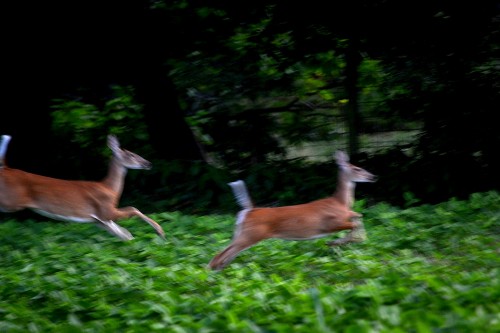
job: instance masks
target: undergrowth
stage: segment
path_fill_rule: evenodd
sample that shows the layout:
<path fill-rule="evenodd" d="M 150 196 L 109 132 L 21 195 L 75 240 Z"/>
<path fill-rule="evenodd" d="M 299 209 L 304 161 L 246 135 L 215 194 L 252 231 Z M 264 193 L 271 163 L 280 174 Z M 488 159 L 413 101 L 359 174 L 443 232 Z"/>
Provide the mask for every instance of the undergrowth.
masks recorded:
<path fill-rule="evenodd" d="M 500 250 L 500 195 L 495 192 L 473 194 L 468 200 L 452 200 L 439 204 L 402 209 L 383 203 L 366 207 L 363 201 L 358 201 L 356 211 L 362 212 L 368 235 L 367 242 L 336 248 L 326 247 L 326 242 L 342 234 L 323 239 L 300 242 L 266 240 L 243 252 L 222 272 L 212 272 L 206 268 L 210 259 L 227 245 L 232 235 L 234 215 L 191 216 L 176 212 L 160 212 L 150 215 L 162 225 L 167 235 L 166 241 L 161 240 L 147 224 L 137 219 L 122 221 L 122 225 L 134 234 L 135 240 L 124 243 L 92 225 L 29 220 L 15 220 L 4 213 L 0 227 L 0 332 L 7 332 L 344 332 L 500 332 Z"/>

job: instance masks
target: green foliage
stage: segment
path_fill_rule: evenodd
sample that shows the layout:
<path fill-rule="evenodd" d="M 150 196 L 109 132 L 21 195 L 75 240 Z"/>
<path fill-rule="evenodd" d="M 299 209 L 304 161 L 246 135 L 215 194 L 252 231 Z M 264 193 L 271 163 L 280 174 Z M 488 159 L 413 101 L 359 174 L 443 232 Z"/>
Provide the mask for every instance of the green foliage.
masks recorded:
<path fill-rule="evenodd" d="M 97 103 L 87 103 L 82 100 L 66 99 L 58 99 L 53 101 L 52 124 L 53 130 L 57 135 L 77 144 L 81 147 L 86 148 L 91 148 L 91 145 L 96 142 L 96 138 L 102 138 L 103 143 L 108 133 L 119 136 L 124 146 L 127 142 L 136 141 L 146 144 L 149 137 L 147 133 L 146 126 L 143 119 L 142 106 L 135 101 L 133 87 L 111 86 L 111 96 L 102 102 L 102 106 L 98 106 Z M 124 124 L 133 124 L 135 131 L 130 131 L 128 126 Z M 99 147 L 103 152 L 106 147 Z"/>
<path fill-rule="evenodd" d="M 181 16 L 189 12 L 195 21 L 209 32 L 192 45 L 179 57 L 169 59 L 170 77 L 180 92 L 180 103 L 189 115 L 189 121 L 197 137 L 219 166 L 243 168 L 249 165 L 284 157 L 289 148 L 303 143 L 339 140 L 340 127 L 343 134 L 347 129 L 342 119 L 348 101 L 346 91 L 346 51 L 351 42 L 334 25 L 342 23 L 319 20 L 313 24 L 305 20 L 296 21 L 289 7 L 282 4 L 271 4 L 264 6 L 257 6 L 243 2 L 235 6 L 219 3 L 209 4 L 200 8 L 194 3 L 182 7 Z M 391 129 L 397 126 L 404 127 L 408 118 L 400 108 L 392 105 L 392 96 L 402 89 L 402 84 L 384 84 L 391 73 L 376 59 L 365 54 L 359 67 L 359 110 L 363 124 L 358 130 L 368 132 Z M 343 6 L 339 5 L 338 12 L 343 12 Z"/>
<path fill-rule="evenodd" d="M 332 162 L 326 162 L 322 164 L 311 165 L 300 159 L 289 161 L 276 161 L 271 164 L 261 165 L 263 164 L 256 165 L 240 173 L 237 178 L 244 179 L 253 198 L 256 204 L 266 206 L 275 206 L 301 203 L 328 196 L 334 192 L 336 181 L 336 176 L 337 166 Z"/>
<path fill-rule="evenodd" d="M 189 216 L 174 211 L 151 215 L 166 229 L 167 241 L 160 240 L 148 225 L 139 220 L 128 220 L 121 223 L 137 237 L 133 241 L 124 243 L 92 225 L 8 220 L 0 224 L 1 241 L 0 310 L 0 331 L 13 332 L 291 332 L 498 332 L 500 328 L 500 279 L 498 250 L 500 217 L 500 195 L 495 192 L 473 194 L 467 201 L 454 200 L 436 205 L 427 205 L 402 210 L 383 203 L 359 209 L 363 214 L 369 238 L 366 242 L 333 249 L 324 246 L 325 240 L 294 242 L 267 240 L 243 252 L 222 272 L 210 272 L 206 267 L 208 261 L 230 241 L 235 217 L 226 215 Z"/>
<path fill-rule="evenodd" d="M 146 183 L 142 185 L 148 188 L 155 188 L 151 195 L 144 200 L 144 193 L 140 189 L 133 192 L 129 199 L 130 200 L 143 203 L 143 206 L 155 211 L 160 211 L 166 209 L 188 211 L 193 214 L 199 214 L 204 212 L 213 211 L 215 206 L 217 210 L 226 211 L 234 206 L 232 196 L 227 183 L 233 180 L 226 171 L 211 166 L 201 161 L 195 162 L 178 160 L 176 161 L 157 161 L 154 168 L 150 173 L 148 180 L 151 184 Z"/>

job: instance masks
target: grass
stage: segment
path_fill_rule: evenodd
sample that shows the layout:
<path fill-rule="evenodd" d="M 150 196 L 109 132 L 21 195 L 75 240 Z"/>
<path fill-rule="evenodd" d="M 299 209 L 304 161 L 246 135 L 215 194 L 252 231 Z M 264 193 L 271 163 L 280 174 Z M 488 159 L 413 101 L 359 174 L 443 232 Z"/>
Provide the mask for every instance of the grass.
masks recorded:
<path fill-rule="evenodd" d="M 167 212 L 150 215 L 163 226 L 167 234 L 167 241 L 160 240 L 148 225 L 139 220 L 128 220 L 121 223 L 137 237 L 131 242 L 123 242 L 91 225 L 13 220 L 9 215 L 2 215 L 0 253 L 0 332 L 325 332 L 500 332 L 500 259 L 500 194 L 493 192 L 472 195 L 468 201 L 453 200 L 437 205 L 427 205 L 403 210 L 383 203 L 365 208 L 360 200 L 357 211 L 362 211 L 369 239 L 365 242 L 332 249 L 324 244 L 333 238 L 299 242 L 267 240 L 243 252 L 222 272 L 207 271 L 206 265 L 214 255 L 228 244 L 234 224 L 234 217 L 224 215 L 190 216 L 177 212 Z"/>

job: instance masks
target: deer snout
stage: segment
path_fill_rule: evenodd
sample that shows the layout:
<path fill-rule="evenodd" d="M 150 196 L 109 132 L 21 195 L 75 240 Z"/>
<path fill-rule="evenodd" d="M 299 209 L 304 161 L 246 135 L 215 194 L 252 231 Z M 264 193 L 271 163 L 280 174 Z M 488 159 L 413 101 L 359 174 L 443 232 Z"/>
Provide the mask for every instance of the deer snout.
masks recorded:
<path fill-rule="evenodd" d="M 150 170 L 152 167 L 152 163 L 144 159 L 140 159 L 142 160 L 138 160 L 131 162 L 133 163 L 125 164 L 124 166 L 129 169 L 133 169 Z"/>
<path fill-rule="evenodd" d="M 377 181 L 377 176 L 376 176 L 372 174 L 363 174 L 356 178 L 352 180 L 352 181 L 360 183 L 369 182 L 373 182 Z"/>

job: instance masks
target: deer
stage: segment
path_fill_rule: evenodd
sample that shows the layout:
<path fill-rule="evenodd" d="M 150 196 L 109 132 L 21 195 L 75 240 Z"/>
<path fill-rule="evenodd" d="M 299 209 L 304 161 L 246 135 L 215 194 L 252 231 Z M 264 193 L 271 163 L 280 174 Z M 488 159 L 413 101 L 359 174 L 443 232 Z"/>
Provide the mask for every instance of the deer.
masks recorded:
<path fill-rule="evenodd" d="M 339 168 L 338 175 L 338 181 L 336 189 L 332 196 L 302 204 L 274 207 L 255 207 L 243 180 L 239 180 L 229 183 L 237 202 L 242 209 L 237 213 L 235 230 L 230 244 L 210 261 L 208 267 L 213 270 L 223 270 L 239 253 L 264 240 L 274 238 L 288 240 L 310 240 L 325 237 L 331 234 L 345 230 L 349 230 L 348 236 L 326 244 L 332 247 L 363 240 L 364 228 L 361 218 L 361 214 L 352 211 L 355 183 L 362 182 L 376 182 L 376 176 L 361 168 L 349 163 L 349 156 L 344 151 L 337 151 L 335 155 L 336 162 Z"/>
<path fill-rule="evenodd" d="M 11 136 L 3 134 L 0 146 L 0 211 L 8 213 L 29 209 L 43 216 L 56 220 L 80 223 L 94 223 L 125 242 L 134 238 L 128 230 L 118 225 L 115 221 L 133 217 L 138 217 L 153 227 L 156 232 L 161 238 L 165 238 L 164 231 L 160 225 L 134 207 L 116 208 L 123 191 L 124 183 L 128 169 L 140 169 L 149 170 L 152 166 L 151 162 L 132 152 L 121 148 L 117 137 L 113 135 L 108 135 L 107 144 L 112 153 L 107 174 L 101 181 L 69 180 L 54 178 L 27 172 L 19 169 L 11 168 L 7 165 L 5 157 Z"/>

